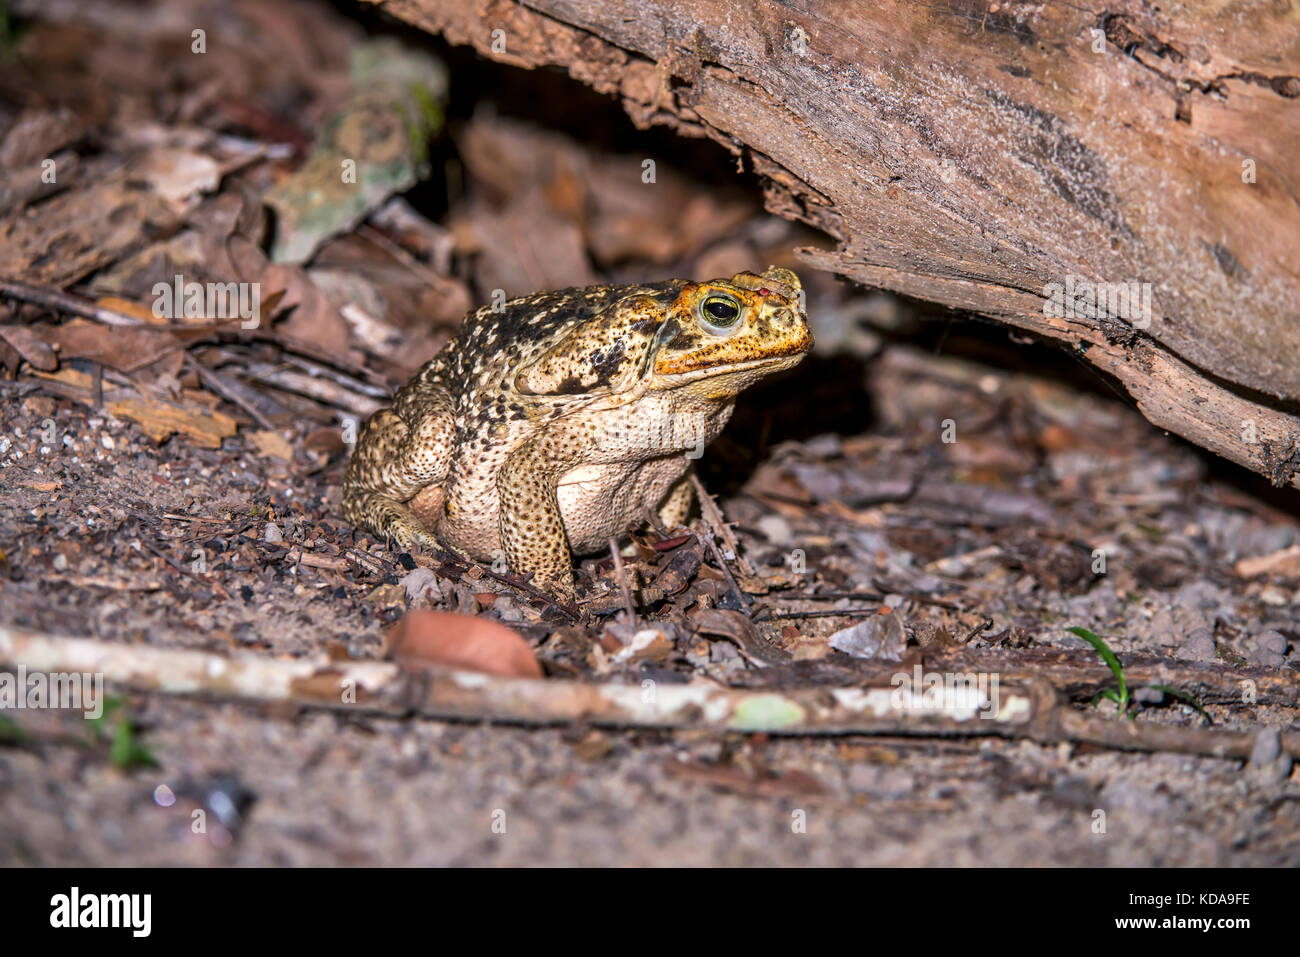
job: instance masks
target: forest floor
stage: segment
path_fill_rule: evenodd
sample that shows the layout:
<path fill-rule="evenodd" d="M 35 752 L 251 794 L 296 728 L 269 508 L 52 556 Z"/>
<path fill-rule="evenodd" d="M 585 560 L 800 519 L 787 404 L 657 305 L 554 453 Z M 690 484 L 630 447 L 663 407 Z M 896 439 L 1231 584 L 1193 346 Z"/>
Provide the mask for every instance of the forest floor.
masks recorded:
<path fill-rule="evenodd" d="M 754 688 L 837 686 L 958 656 L 969 671 L 1052 675 L 1062 708 L 1132 729 L 1131 745 L 905 733 L 781 736 L 711 727 L 616 729 L 577 716 L 557 727 L 399 716 L 115 687 L 106 740 L 77 714 L 3 711 L 0 726 L 0 865 L 528 864 L 663 865 L 1300 865 L 1300 777 L 1277 735 L 1300 727 L 1300 500 L 1154 429 L 1112 388 L 1062 353 L 1012 340 L 1001 330 L 844 285 L 800 267 L 795 249 L 826 240 L 764 213 L 754 184 L 707 148 L 628 129 L 620 111 L 558 78 L 521 75 L 392 31 L 447 106 L 419 186 L 399 170 L 353 221 L 321 233 L 302 262 L 271 261 L 290 217 L 269 222 L 260 199 L 276 188 L 294 204 L 292 172 L 338 145 L 312 141 L 327 117 L 366 111 L 350 94 L 346 57 L 367 35 L 329 6 L 306 1 L 236 4 L 208 39 L 241 38 L 222 61 L 173 55 L 189 21 L 181 13 L 107 26 L 76 2 L 18 24 L 16 52 L 26 67 L 0 78 L 0 276 L 27 283 L 0 306 L 0 630 L 287 661 L 383 659 L 386 632 L 413 609 L 429 608 L 499 622 L 525 640 L 549 681 Z M 345 522 L 338 497 L 351 429 L 448 338 L 466 309 L 493 296 L 571 285 L 723 275 L 772 263 L 801 270 L 818 347 L 795 371 L 744 394 L 732 423 L 698 464 L 740 546 L 719 564 L 707 524 L 664 538 L 644 528 L 624 542 L 622 574 L 642 583 L 680 576 L 666 595 L 635 610 L 653 642 L 631 646 L 610 556 L 584 557 L 578 575 L 587 610 L 572 622 L 516 585 L 433 556 L 400 554 Z M 149 319 L 152 288 L 176 276 L 260 281 L 268 323 L 248 333 Z M 1127 670 L 1161 675 L 1166 688 L 1138 693 L 1130 723 L 1096 695 L 1117 682 L 1075 627 L 1099 634 Z M 1249 754 L 1176 753 L 1150 743 L 1158 729 L 1248 735 Z M 54 188 L 28 173 L 52 155 L 67 173 Z M 61 69 L 73 51 L 96 50 L 83 77 Z M 144 325 L 108 325 L 88 305 Z M 657 157 L 655 183 L 643 181 L 644 157 Z"/>

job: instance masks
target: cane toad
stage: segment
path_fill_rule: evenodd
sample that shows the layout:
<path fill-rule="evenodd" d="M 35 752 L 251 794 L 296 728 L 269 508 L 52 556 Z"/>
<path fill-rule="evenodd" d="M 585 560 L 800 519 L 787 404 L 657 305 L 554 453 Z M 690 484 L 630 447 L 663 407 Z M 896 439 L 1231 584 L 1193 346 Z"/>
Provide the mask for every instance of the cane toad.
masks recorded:
<path fill-rule="evenodd" d="M 343 510 L 351 521 L 404 547 L 437 545 L 478 561 L 504 559 L 511 569 L 568 598 L 573 592 L 572 556 L 607 549 L 609 539 L 646 518 L 669 528 L 683 523 L 692 504 L 691 461 L 727 424 L 738 393 L 750 384 L 799 362 L 812 345 L 799 280 L 789 269 L 770 268 L 760 275 L 745 272 L 726 280 L 576 288 L 538 294 L 470 312 L 457 336 L 396 393 L 391 407 L 372 415 L 360 434 L 344 481 Z"/>

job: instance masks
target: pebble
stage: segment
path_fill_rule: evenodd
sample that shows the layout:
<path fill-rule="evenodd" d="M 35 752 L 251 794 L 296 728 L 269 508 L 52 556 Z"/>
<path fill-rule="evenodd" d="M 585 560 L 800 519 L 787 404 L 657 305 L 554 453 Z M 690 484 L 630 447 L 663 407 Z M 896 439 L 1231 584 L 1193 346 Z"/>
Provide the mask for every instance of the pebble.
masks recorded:
<path fill-rule="evenodd" d="M 1260 729 L 1255 738 L 1250 759 L 1251 765 L 1259 765 L 1270 764 L 1281 755 L 1281 745 L 1280 732 L 1275 728 L 1265 727 Z"/>
<path fill-rule="evenodd" d="M 1271 786 L 1283 783 L 1291 776 L 1292 762 L 1290 755 L 1283 751 L 1279 731 L 1275 728 L 1263 727 L 1256 735 L 1248 767 L 1248 777 L 1256 783 L 1265 786 Z"/>
<path fill-rule="evenodd" d="M 860 623 L 835 633 L 829 639 L 830 647 L 855 657 L 891 661 L 900 661 L 906 648 L 906 636 L 899 615 L 893 613 L 886 615 L 874 615 Z"/>
<path fill-rule="evenodd" d="M 271 544 L 279 543 L 283 541 L 283 535 L 278 526 L 274 523 L 267 523 L 264 532 L 264 541 Z"/>
<path fill-rule="evenodd" d="M 1287 639 L 1277 630 L 1268 629 L 1254 637 L 1253 642 L 1247 642 L 1244 650 L 1247 660 L 1253 665 L 1260 667 L 1274 669 L 1282 666 L 1287 646 Z"/>
<path fill-rule="evenodd" d="M 417 566 L 398 582 L 405 590 L 407 601 L 413 603 L 427 592 L 429 601 L 432 605 L 443 601 L 443 595 L 436 577 L 432 571 L 421 566 Z"/>
<path fill-rule="evenodd" d="M 1289 596 L 1279 588 L 1272 585 L 1268 585 L 1261 590 L 1258 597 L 1261 602 L 1267 605 L 1278 607 L 1285 605 L 1289 603 Z"/>
<path fill-rule="evenodd" d="M 1216 653 L 1215 641 L 1211 632 L 1206 628 L 1198 628 L 1190 632 L 1178 653 L 1180 657 L 1188 658 L 1199 661 L 1213 661 Z"/>
<path fill-rule="evenodd" d="M 755 524 L 758 531 L 762 534 L 775 546 L 782 547 L 789 545 L 793 539 L 792 529 L 788 521 L 779 515 L 770 514 L 760 517 Z"/>

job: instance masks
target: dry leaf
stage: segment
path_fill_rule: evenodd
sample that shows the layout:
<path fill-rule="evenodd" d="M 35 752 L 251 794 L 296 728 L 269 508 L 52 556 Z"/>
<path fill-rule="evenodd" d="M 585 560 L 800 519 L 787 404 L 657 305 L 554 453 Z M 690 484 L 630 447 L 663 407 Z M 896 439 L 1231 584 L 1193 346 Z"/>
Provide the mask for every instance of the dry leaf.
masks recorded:
<path fill-rule="evenodd" d="M 153 309 L 130 300 L 115 296 L 107 296 L 97 300 L 96 306 L 156 325 L 166 325 L 169 321 L 164 317 L 155 316 Z"/>
<path fill-rule="evenodd" d="M 45 342 L 57 348 L 61 359 L 84 359 L 94 361 L 123 372 L 131 372 L 156 361 L 163 356 L 181 348 L 180 342 L 171 332 L 161 329 L 141 327 L 113 327 L 78 318 L 56 326 L 45 325 L 33 327 Z"/>
<path fill-rule="evenodd" d="M 18 354 L 35 368 L 44 371 L 52 371 L 58 367 L 58 359 L 52 348 L 33 330 L 24 326 L 10 325 L 0 327 L 0 338 L 9 344 Z"/>
<path fill-rule="evenodd" d="M 268 430 L 258 430 L 248 435 L 260 455 L 277 457 L 287 461 L 293 461 L 293 447 L 279 432 Z"/>
<path fill-rule="evenodd" d="M 388 632 L 387 655 L 406 667 L 418 668 L 436 665 L 508 677 L 542 678 L 542 669 L 532 649 L 520 635 L 503 625 L 484 618 L 423 610 L 412 610 Z"/>
<path fill-rule="evenodd" d="M 212 192 L 219 184 L 221 176 L 219 165 L 210 156 L 183 148 L 161 148 L 150 152 L 132 174 L 134 178 L 144 180 L 155 193 L 170 203 L 182 206 L 195 192 Z"/>
<path fill-rule="evenodd" d="M 236 433 L 236 423 L 233 418 L 218 412 L 205 412 L 154 399 L 128 398 L 107 403 L 108 411 L 114 415 L 132 418 L 156 442 L 162 442 L 175 432 L 184 433 L 201 446 L 215 449 L 220 448 L 222 439 Z"/>

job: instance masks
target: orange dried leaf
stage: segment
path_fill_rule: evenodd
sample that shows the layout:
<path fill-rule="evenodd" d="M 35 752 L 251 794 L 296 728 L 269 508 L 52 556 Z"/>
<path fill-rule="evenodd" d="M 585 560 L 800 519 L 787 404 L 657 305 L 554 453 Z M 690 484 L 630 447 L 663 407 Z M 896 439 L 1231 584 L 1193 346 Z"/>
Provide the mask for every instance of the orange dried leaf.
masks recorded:
<path fill-rule="evenodd" d="M 438 666 L 473 671 L 505 677 L 541 678 L 543 674 L 541 666 L 528 643 L 518 634 L 504 625 L 484 618 L 423 610 L 414 610 L 407 613 L 388 633 L 387 648 L 388 656 L 407 667 L 416 668 Z"/>

